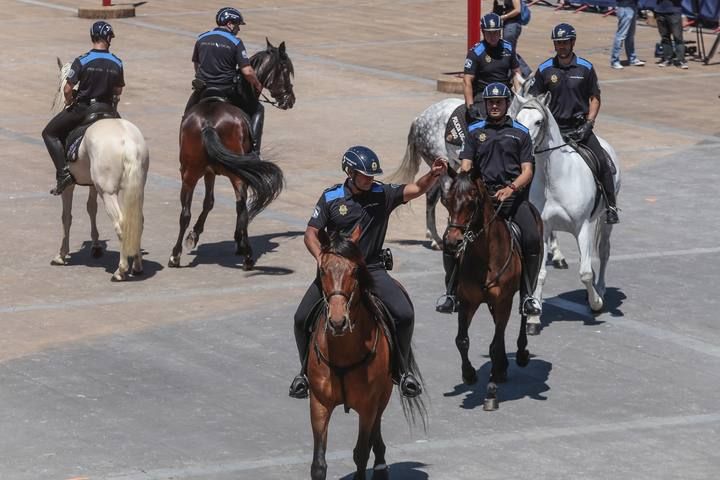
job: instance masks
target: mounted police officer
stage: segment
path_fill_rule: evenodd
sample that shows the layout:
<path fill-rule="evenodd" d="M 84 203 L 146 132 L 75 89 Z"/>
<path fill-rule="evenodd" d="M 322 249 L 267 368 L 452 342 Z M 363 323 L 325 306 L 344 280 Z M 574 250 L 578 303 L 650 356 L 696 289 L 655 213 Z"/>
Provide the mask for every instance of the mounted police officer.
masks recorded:
<path fill-rule="evenodd" d="M 593 128 L 601 105 L 600 91 L 597 76 L 592 64 L 583 58 L 576 56 L 573 52 L 576 39 L 576 31 L 571 25 L 562 23 L 553 28 L 551 37 L 555 47 L 556 56 L 547 60 L 541 64 L 536 72 L 529 93 L 536 95 L 549 91 L 551 95 L 549 107 L 564 136 L 587 146 L 598 159 L 598 175 L 607 202 L 606 223 L 615 224 L 619 222 L 613 175 L 614 166 L 610 157 L 604 150 L 593 132 Z"/>
<path fill-rule="evenodd" d="M 511 43 L 501 39 L 501 33 L 503 29 L 503 23 L 499 15 L 495 13 L 489 13 L 481 18 L 481 27 L 483 34 L 483 39 L 469 50 L 465 61 L 463 83 L 465 103 L 470 121 L 484 118 L 486 114 L 482 94 L 483 90 L 488 84 L 496 82 L 502 83 L 509 87 L 520 78 L 520 69 L 515 50 Z"/>
<path fill-rule="evenodd" d="M 435 159 L 430 172 L 412 184 L 398 185 L 374 181 L 374 177 L 382 173 L 379 159 L 373 151 L 363 146 L 354 146 L 346 151 L 342 159 L 342 169 L 347 175 L 345 182 L 326 189 L 317 202 L 305 233 L 304 240 L 307 250 L 320 264 L 321 246 L 317 233 L 324 228 L 329 235 L 349 235 L 358 224 L 362 233 L 358 243 L 374 283 L 374 293 L 384 303 L 394 322 L 399 353 L 404 361 L 395 363 L 407 366 L 414 323 L 414 309 L 406 293 L 386 272 L 387 262 L 382 248 L 388 226 L 390 213 L 399 206 L 424 194 L 447 169 L 447 162 L 441 159 Z M 309 345 L 308 318 L 316 305 L 322 298 L 322 288 L 317 276 L 305 294 L 294 316 L 294 331 L 303 371 L 292 381 L 289 393 L 293 398 L 305 398 L 308 394 L 309 384 L 303 368 Z M 410 371 L 398 372 L 397 378 L 403 395 L 413 397 L 421 394 L 422 386 Z"/>
<path fill-rule="evenodd" d="M 236 8 L 226 7 L 219 10 L 216 15 L 217 28 L 199 35 L 194 48 L 192 59 L 195 70 L 194 90 L 189 99 L 185 108 L 185 114 L 205 96 L 222 96 L 227 98 L 251 117 L 250 124 L 254 150 L 260 152 L 264 119 L 264 108 L 258 99 L 263 88 L 252 65 L 242 40 L 236 37 L 241 25 L 245 25 L 243 17 Z M 248 83 L 251 89 L 247 89 Z"/>
<path fill-rule="evenodd" d="M 499 217 L 513 221 L 521 230 L 521 246 L 523 261 L 523 277 L 520 290 L 521 299 L 520 309 L 522 315 L 541 315 L 541 304 L 533 295 L 541 265 L 542 249 L 541 233 L 538 224 L 540 217 L 529 201 L 529 188 L 533 177 L 534 161 L 532 141 L 526 127 L 510 118 L 507 114 L 511 99 L 511 92 L 504 83 L 491 83 L 482 91 L 487 113 L 487 119 L 474 122 L 468 126 L 468 136 L 459 157 L 461 161 L 460 171 L 471 171 L 481 178 L 494 198 Z M 448 313 L 458 309 L 454 298 L 456 283 L 457 257 L 444 252 L 443 257 L 446 274 L 447 295 L 444 302 L 436 307 L 437 312 Z"/>
<path fill-rule="evenodd" d="M 49 192 L 59 196 L 64 189 L 73 184 L 74 180 L 67 165 L 64 142 L 68 134 L 84 121 L 91 108 L 95 110 L 114 110 L 125 83 L 122 63 L 120 59 L 109 52 L 110 42 L 115 36 L 111 25 L 103 20 L 93 23 L 90 32 L 93 49 L 75 59 L 67 76 L 63 92 L 66 108 L 56 115 L 47 125 L 41 134 L 56 169 L 56 187 Z M 78 84 L 77 93 L 72 89 Z"/>

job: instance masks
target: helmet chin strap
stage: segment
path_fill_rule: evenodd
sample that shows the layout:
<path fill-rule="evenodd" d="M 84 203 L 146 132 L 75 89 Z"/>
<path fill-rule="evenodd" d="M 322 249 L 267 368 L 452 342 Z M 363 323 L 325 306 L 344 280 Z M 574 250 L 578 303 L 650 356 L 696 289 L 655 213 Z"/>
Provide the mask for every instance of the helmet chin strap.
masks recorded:
<path fill-rule="evenodd" d="M 355 175 L 359 174 L 354 170 L 352 170 L 352 172 L 349 178 L 349 181 L 352 186 L 353 187 L 357 190 L 361 192 L 366 193 L 370 191 L 370 188 L 369 188 L 365 190 L 361 189 L 354 181 Z"/>

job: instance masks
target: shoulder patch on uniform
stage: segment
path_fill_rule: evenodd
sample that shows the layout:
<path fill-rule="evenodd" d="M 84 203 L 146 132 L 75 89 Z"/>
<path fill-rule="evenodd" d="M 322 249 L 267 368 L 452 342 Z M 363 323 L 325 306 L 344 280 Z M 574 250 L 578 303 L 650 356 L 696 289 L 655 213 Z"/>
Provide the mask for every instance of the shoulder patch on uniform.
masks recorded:
<path fill-rule="evenodd" d="M 342 184 L 338 184 L 325 190 L 324 195 L 326 202 L 331 201 L 335 199 L 344 197 L 344 192 Z"/>
<path fill-rule="evenodd" d="M 231 41 L 234 45 L 238 45 L 240 42 L 240 40 L 229 32 L 225 31 L 217 30 L 211 30 L 200 35 L 197 40 L 199 40 L 212 35 L 218 35 L 223 37 Z"/>
<path fill-rule="evenodd" d="M 483 42 L 479 42 L 479 43 L 474 46 L 473 46 L 472 50 L 475 54 L 479 56 L 483 54 L 485 50 L 485 45 Z"/>
<path fill-rule="evenodd" d="M 581 57 L 577 57 L 577 64 L 585 67 L 589 69 L 592 69 L 593 67 L 592 63 L 585 59 Z"/>
<path fill-rule="evenodd" d="M 471 132 L 477 129 L 479 129 L 484 128 L 486 124 L 486 120 L 480 120 L 469 125 L 468 127 L 468 131 Z"/>
<path fill-rule="evenodd" d="M 382 192 L 384 191 L 383 186 L 384 185 L 380 182 L 374 181 L 372 185 L 371 191 L 374 192 Z"/>
<path fill-rule="evenodd" d="M 553 65 L 553 60 L 551 57 L 544 62 L 539 65 L 538 70 L 541 72 L 550 67 Z"/>
<path fill-rule="evenodd" d="M 90 62 L 94 60 L 103 59 L 109 60 L 115 63 L 120 66 L 122 66 L 122 62 L 116 57 L 112 54 L 108 52 L 90 52 L 81 58 L 80 57 L 80 62 L 83 66 Z"/>
<path fill-rule="evenodd" d="M 114 54 L 111 53 L 111 54 L 117 61 L 122 67 L 122 60 Z"/>
<path fill-rule="evenodd" d="M 502 40 L 503 47 L 511 51 L 513 50 L 512 44 L 509 42 L 505 40 Z"/>
<path fill-rule="evenodd" d="M 526 126 L 519 122 L 515 120 L 513 120 L 512 123 L 514 128 L 516 128 L 526 133 L 529 133 L 529 129 Z"/>

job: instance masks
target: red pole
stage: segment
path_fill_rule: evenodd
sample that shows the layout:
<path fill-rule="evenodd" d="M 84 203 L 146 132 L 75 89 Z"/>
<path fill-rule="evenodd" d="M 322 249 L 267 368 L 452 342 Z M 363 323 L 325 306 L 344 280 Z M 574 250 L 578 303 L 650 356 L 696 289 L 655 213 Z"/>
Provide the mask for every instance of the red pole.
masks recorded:
<path fill-rule="evenodd" d="M 468 0 L 467 40 L 467 45 L 468 49 L 480 41 L 480 29 L 481 7 L 481 0 Z"/>
<path fill-rule="evenodd" d="M 102 5 L 103 7 L 107 7 L 111 6 L 111 0 L 102 0 Z"/>

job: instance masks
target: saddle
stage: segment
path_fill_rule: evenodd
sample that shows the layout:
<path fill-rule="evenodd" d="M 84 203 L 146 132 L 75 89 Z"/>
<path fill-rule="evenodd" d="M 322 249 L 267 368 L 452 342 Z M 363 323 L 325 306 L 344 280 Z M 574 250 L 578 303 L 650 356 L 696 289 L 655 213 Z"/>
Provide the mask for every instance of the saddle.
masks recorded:
<path fill-rule="evenodd" d="M 461 147 L 463 144 L 467 133 L 466 106 L 462 103 L 451 114 L 446 125 L 445 136 L 444 136 L 446 143 L 450 144 L 457 147 Z"/>
<path fill-rule="evenodd" d="M 601 199 L 605 197 L 603 186 L 599 179 L 599 174 L 600 164 L 603 160 L 597 157 L 593 151 L 589 147 L 570 138 L 566 138 L 568 145 L 572 146 L 581 157 L 591 171 L 596 187 L 596 194 L 593 209 L 593 215 L 599 207 Z M 616 166 L 610 162 L 612 166 L 611 170 L 612 174 L 616 173 Z"/>
<path fill-rule="evenodd" d="M 118 112 L 110 104 L 98 102 L 95 102 L 90 104 L 86 113 L 85 117 L 79 125 L 72 130 L 67 136 L 64 143 L 65 147 L 66 160 L 69 163 L 77 161 L 80 145 L 84 137 L 86 130 L 95 122 L 102 119 L 112 119 L 121 118 Z"/>

